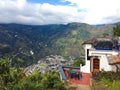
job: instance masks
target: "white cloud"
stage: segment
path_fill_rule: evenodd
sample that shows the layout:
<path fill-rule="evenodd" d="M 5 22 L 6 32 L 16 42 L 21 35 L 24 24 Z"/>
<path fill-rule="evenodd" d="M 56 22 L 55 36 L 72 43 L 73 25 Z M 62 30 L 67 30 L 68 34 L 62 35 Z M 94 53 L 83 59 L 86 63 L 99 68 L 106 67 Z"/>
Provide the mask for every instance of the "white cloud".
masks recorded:
<path fill-rule="evenodd" d="M 72 3 L 73 4 L 77 5 L 78 8 L 84 8 L 88 10 L 86 15 L 85 18 L 84 16 L 85 20 L 84 22 L 92 24 L 99 24 L 116 22 L 120 21 L 120 19 L 118 20 L 119 15 L 120 17 L 120 9 L 119 5 L 120 1 L 118 0 L 66 0 L 64 1 L 68 1 Z M 108 20 L 108 17 L 112 17 L 110 18 Z"/>
<path fill-rule="evenodd" d="M 99 24 L 116 22 L 120 21 L 120 17 L 119 19 L 120 13 L 119 0 L 62 0 L 60 1 L 65 2 L 67 1 L 72 3 L 69 5 L 53 5 L 46 3 L 41 4 L 39 3 L 29 3 L 28 1 L 24 0 L 0 0 L 0 23 L 16 23 L 41 25 L 42 24 L 57 24 L 73 22 L 79 22 L 93 24 Z"/>

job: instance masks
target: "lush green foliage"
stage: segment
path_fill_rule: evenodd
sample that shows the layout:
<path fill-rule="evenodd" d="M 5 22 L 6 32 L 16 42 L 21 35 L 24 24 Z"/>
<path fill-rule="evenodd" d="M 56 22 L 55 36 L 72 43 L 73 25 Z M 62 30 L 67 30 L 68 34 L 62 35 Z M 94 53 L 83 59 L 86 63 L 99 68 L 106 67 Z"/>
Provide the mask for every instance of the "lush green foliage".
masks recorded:
<path fill-rule="evenodd" d="M 96 80 L 98 80 L 102 78 L 108 79 L 108 80 L 112 81 L 116 80 L 120 80 L 120 72 L 116 73 L 117 72 L 107 71 L 109 72 L 104 71 L 100 72 L 100 73 L 96 75 Z"/>
<path fill-rule="evenodd" d="M 49 72 L 44 74 L 40 73 L 36 70 L 35 69 L 34 73 L 28 76 L 25 76 L 24 72 L 23 74 L 23 69 L 18 67 L 11 67 L 9 63 L 9 59 L 5 58 L 7 59 L 0 59 L 0 90 L 66 90 L 66 89 L 63 82 L 60 80 L 59 73 L 55 72 Z"/>
<path fill-rule="evenodd" d="M 0 57 L 2 57 L 4 53 L 3 52 L 4 51 L 8 52 L 8 55 L 12 58 L 13 66 L 16 62 L 17 63 L 18 58 L 21 58 L 23 61 L 23 66 L 27 66 L 38 61 L 37 60 L 51 54 L 56 55 L 61 55 L 67 57 L 71 56 L 74 57 L 78 57 L 82 55 L 84 55 L 84 49 L 82 45 L 82 42 L 90 37 L 97 37 L 102 35 L 102 33 L 106 33 L 110 34 L 112 30 L 113 25 L 97 26 L 91 26 L 87 24 L 81 23 L 69 23 L 71 24 L 63 25 L 44 25 L 34 26 L 28 25 L 10 24 L 0 24 L 0 44 L 6 44 L 9 46 L 10 50 L 8 49 L 4 50 L 0 48 L 0 53 Z M 34 53 L 32 56 L 30 52 L 32 50 Z M 3 54 L 1 54 L 2 51 Z"/>
<path fill-rule="evenodd" d="M 113 29 L 113 36 L 120 36 L 120 24 L 116 25 Z"/>
<path fill-rule="evenodd" d="M 83 67 L 84 64 L 86 63 L 81 59 L 79 60 L 74 60 L 73 65 L 74 66 L 75 66 L 79 67 L 81 63 Z"/>
<path fill-rule="evenodd" d="M 106 87 L 110 90 L 119 90 L 120 88 L 120 72 L 115 73 L 117 72 L 107 72 L 103 71 L 101 72 L 96 74 L 96 76 L 94 76 L 95 80 L 97 80 L 97 82 L 99 82 L 103 83 L 105 87 Z M 93 87 L 94 87 L 94 86 L 93 85 Z"/>

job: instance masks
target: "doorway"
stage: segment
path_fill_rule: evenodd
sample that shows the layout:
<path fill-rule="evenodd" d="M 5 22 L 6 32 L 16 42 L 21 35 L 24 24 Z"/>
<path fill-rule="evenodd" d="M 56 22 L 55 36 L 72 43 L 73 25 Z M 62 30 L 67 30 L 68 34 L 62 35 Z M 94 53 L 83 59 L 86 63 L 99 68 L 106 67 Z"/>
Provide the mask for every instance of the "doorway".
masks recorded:
<path fill-rule="evenodd" d="M 100 59 L 96 58 L 94 58 L 93 61 L 93 72 L 100 72 Z"/>

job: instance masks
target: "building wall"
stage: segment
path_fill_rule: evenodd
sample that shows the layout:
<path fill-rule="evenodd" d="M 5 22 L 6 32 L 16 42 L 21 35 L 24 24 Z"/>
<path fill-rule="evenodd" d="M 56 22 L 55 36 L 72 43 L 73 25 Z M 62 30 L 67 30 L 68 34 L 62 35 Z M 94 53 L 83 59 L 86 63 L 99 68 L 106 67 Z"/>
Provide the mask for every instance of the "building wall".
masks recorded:
<path fill-rule="evenodd" d="M 92 50 L 94 51 L 90 51 L 90 55 L 93 56 L 98 56 L 100 60 L 100 71 L 103 70 L 108 71 L 112 71 L 112 66 L 110 65 L 109 64 L 107 57 L 107 56 L 112 55 L 117 55 L 119 53 L 116 51 L 111 51 L 113 50 L 109 51 L 105 51 L 97 50 Z"/>
<path fill-rule="evenodd" d="M 112 71 L 113 67 L 110 65 L 109 65 L 107 57 L 109 55 L 117 55 L 118 53 L 119 52 L 115 51 L 110 50 L 112 51 L 108 50 L 94 50 L 96 49 L 92 50 L 91 51 L 92 45 L 90 44 L 85 44 L 85 65 L 81 67 L 81 71 L 83 72 L 90 73 L 90 60 L 87 60 L 87 49 L 90 49 L 89 54 L 91 56 L 98 56 L 100 60 L 100 72 L 103 68 L 103 70 L 108 71 Z"/>
<path fill-rule="evenodd" d="M 90 73 L 90 61 L 88 61 L 88 63 L 87 61 L 85 65 L 81 67 L 81 72 L 88 73 Z"/>
<path fill-rule="evenodd" d="M 89 60 L 87 60 L 87 49 L 89 49 L 93 46 L 90 44 L 86 44 L 85 47 L 85 63 L 89 62 Z"/>
<path fill-rule="evenodd" d="M 111 65 L 109 65 L 107 58 L 107 56 L 105 55 L 101 55 L 100 60 L 100 72 L 102 70 L 107 71 L 111 71 L 112 70 Z"/>
<path fill-rule="evenodd" d="M 87 60 L 87 49 L 89 49 L 93 46 L 90 44 L 85 44 L 85 65 L 81 67 L 81 71 L 86 73 L 90 73 L 90 60 Z"/>
<path fill-rule="evenodd" d="M 119 68 L 120 71 L 120 64 L 116 64 L 116 65 L 111 65 L 112 68 L 112 71 L 117 72 L 117 69 Z M 116 67 L 116 66 L 118 66 Z M 119 67 L 117 68 L 117 67 Z"/>

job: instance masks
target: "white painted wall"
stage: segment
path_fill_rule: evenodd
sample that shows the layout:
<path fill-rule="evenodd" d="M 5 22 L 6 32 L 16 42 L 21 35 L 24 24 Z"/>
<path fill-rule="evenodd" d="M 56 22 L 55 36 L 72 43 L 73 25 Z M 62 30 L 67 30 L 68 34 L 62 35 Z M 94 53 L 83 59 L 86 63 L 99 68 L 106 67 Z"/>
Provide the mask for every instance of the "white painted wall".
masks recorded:
<path fill-rule="evenodd" d="M 86 64 L 88 60 L 87 59 L 87 49 L 91 49 L 92 45 L 90 44 L 86 44 L 85 47 L 85 62 Z"/>
<path fill-rule="evenodd" d="M 87 61 L 85 65 L 81 67 L 81 72 L 90 73 L 90 61 Z"/>
<path fill-rule="evenodd" d="M 87 49 L 89 49 L 89 55 L 92 56 L 96 56 L 100 57 L 100 70 L 102 70 L 102 69 L 106 71 L 111 71 L 112 70 L 112 66 L 110 65 L 109 64 L 107 59 L 107 55 L 116 55 L 119 53 L 117 51 L 105 50 L 98 50 L 92 49 L 92 45 L 90 44 L 85 44 L 85 65 L 81 67 L 81 71 L 86 73 L 90 73 L 90 60 L 87 60 Z"/>
<path fill-rule="evenodd" d="M 90 44 L 85 44 L 85 65 L 81 67 L 81 71 L 86 73 L 90 73 L 90 60 L 87 60 L 87 49 L 89 49 L 93 46 Z"/>
<path fill-rule="evenodd" d="M 107 50 L 100 50 L 90 49 L 89 55 L 91 56 L 95 56 L 108 55 L 117 55 L 119 53 L 117 51 Z"/>
<path fill-rule="evenodd" d="M 119 53 L 117 51 L 105 50 L 90 50 L 89 54 L 91 55 L 89 56 L 99 56 L 100 58 L 100 72 L 102 69 L 106 71 L 111 71 L 112 70 L 112 66 L 110 65 L 109 65 L 107 57 L 109 55 L 117 55 Z"/>
<path fill-rule="evenodd" d="M 101 55 L 100 60 L 100 72 L 102 69 L 106 71 L 111 71 L 112 69 L 113 68 L 109 65 L 106 55 Z"/>

